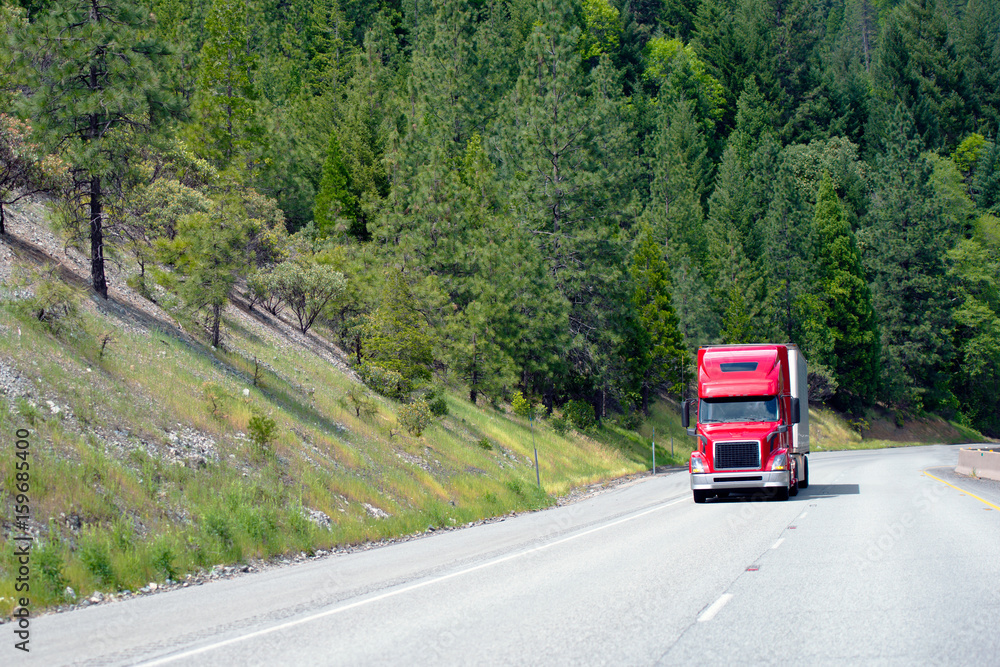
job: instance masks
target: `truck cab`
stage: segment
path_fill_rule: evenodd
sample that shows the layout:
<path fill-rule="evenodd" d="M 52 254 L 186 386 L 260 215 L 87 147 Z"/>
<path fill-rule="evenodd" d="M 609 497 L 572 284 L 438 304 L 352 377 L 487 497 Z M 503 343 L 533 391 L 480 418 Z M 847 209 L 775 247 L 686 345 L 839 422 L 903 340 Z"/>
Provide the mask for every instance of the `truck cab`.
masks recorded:
<path fill-rule="evenodd" d="M 712 496 L 724 497 L 732 493 L 762 493 L 780 499 L 786 499 L 808 485 L 808 423 L 802 424 L 803 411 L 808 419 L 806 368 L 805 359 L 793 344 L 761 344 L 754 345 L 707 346 L 698 350 L 698 399 L 682 403 L 682 423 L 698 441 L 689 463 L 692 493 L 696 503 L 702 503 Z M 692 428 L 689 413 L 692 406 L 696 408 L 697 421 Z"/>

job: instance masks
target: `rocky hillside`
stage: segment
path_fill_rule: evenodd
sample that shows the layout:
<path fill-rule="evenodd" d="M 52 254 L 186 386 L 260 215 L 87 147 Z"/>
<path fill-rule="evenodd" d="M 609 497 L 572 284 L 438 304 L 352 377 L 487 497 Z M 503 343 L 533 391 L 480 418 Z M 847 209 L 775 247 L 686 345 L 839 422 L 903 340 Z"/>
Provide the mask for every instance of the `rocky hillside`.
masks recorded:
<path fill-rule="evenodd" d="M 67 245 L 45 222 L 46 207 L 38 201 L 8 211 L 8 235 L 0 241 L 0 431 L 9 435 L 22 428 L 30 431 L 30 519 L 22 526 L 13 520 L 12 495 L 5 493 L 0 562 L 0 599 L 5 610 L 13 605 L 12 538 L 26 531 L 36 538 L 32 589 L 39 604 L 58 605 L 119 591 L 145 589 L 228 567 L 310 554 L 461 525 L 489 517 L 546 506 L 575 489 L 649 468 L 648 436 L 654 426 L 662 439 L 676 435 L 676 463 L 685 459 L 684 441 L 672 411 L 658 405 L 644 436 L 609 423 L 584 435 L 545 418 L 532 425 L 503 406 L 475 406 L 440 383 L 425 390 L 439 412 L 418 436 L 400 424 L 403 405 L 365 390 L 349 369 L 342 352 L 324 337 L 322 327 L 304 334 L 282 318 L 250 308 L 238 298 L 225 312 L 221 347 L 209 347 L 202 324 L 162 290 L 147 300 L 128 286 L 120 269 L 109 263 L 110 299 L 95 298 L 85 289 L 88 267 L 82 252 Z M 13 449 L 5 435 L 3 477 L 6 490 L 15 484 Z M 542 489 L 536 488 L 533 441 L 538 449 Z M 670 463 L 669 448 L 658 452 L 658 463 Z"/>

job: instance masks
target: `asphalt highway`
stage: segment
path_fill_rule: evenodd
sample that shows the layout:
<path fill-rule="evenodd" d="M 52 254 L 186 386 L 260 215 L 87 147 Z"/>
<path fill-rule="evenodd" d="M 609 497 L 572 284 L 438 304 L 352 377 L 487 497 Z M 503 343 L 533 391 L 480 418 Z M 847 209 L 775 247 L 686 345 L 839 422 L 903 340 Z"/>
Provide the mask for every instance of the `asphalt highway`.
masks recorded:
<path fill-rule="evenodd" d="M 13 655 L 12 640 L 0 649 L 0 663 L 51 665 L 77 664 L 208 665 L 758 665 L 931 664 L 1000 665 L 1000 483 L 955 476 L 957 446 L 930 446 L 901 449 L 810 454 L 810 487 L 786 502 L 733 498 L 694 505 L 686 472 L 652 476 L 570 505 L 358 553 L 332 557 L 196 587 L 33 619 L 29 660 Z"/>

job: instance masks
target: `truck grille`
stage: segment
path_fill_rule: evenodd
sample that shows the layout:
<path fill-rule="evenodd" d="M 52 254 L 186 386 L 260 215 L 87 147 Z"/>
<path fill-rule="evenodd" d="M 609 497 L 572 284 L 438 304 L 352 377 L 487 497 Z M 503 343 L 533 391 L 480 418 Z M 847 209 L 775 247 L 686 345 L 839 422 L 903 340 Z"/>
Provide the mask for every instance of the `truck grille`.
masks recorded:
<path fill-rule="evenodd" d="M 760 443 L 756 441 L 741 441 L 739 442 L 724 442 L 715 444 L 715 456 L 714 461 L 716 470 L 729 469 L 760 469 Z"/>

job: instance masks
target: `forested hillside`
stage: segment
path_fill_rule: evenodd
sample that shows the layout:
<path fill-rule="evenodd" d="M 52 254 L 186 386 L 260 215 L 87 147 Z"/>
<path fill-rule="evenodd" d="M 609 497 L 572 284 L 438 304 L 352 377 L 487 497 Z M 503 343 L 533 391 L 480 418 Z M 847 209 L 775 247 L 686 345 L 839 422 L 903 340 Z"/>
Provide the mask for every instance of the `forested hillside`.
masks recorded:
<path fill-rule="evenodd" d="M 0 201 L 43 190 L 62 196 L 59 218 L 66 234 L 91 253 L 93 288 L 106 297 L 105 260 L 130 267 L 132 284 L 154 299 L 164 288 L 204 319 L 213 344 L 226 344 L 221 312 L 237 289 L 260 308 L 286 304 L 304 332 L 316 321 L 329 322 L 369 386 L 399 397 L 434 374 L 465 386 L 471 402 L 517 398 L 607 413 L 639 414 L 656 391 L 684 393 L 699 344 L 778 340 L 798 343 L 812 364 L 812 397 L 856 414 L 876 401 L 901 416 L 930 410 L 1000 436 L 1000 4 L 992 0 L 156 0 L 147 8 L 122 0 L 4 0 L 0 10 Z"/>

